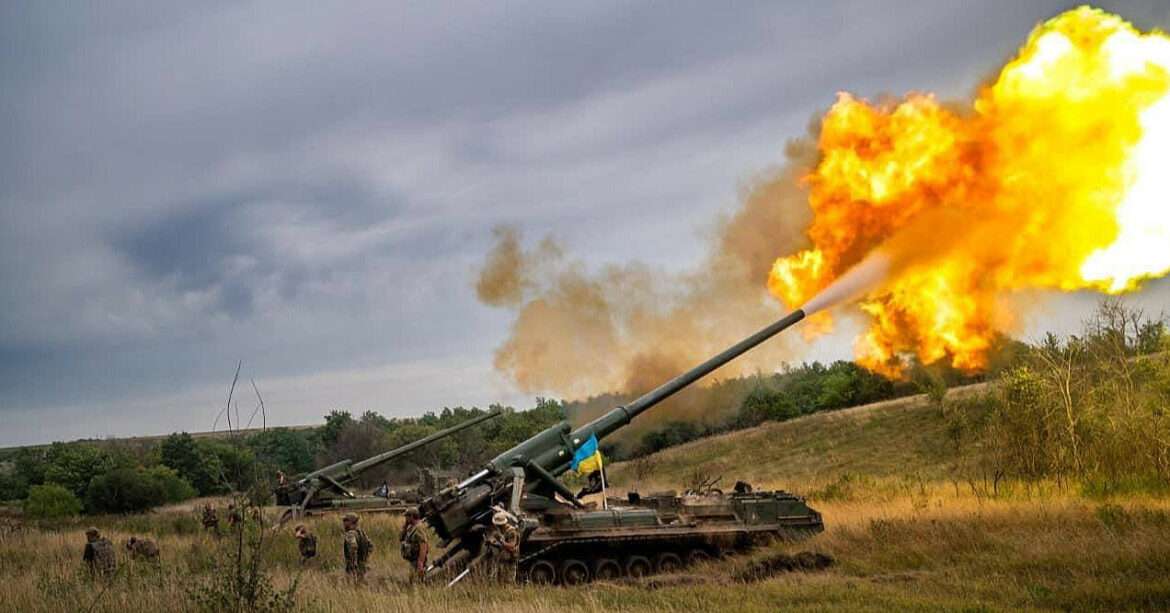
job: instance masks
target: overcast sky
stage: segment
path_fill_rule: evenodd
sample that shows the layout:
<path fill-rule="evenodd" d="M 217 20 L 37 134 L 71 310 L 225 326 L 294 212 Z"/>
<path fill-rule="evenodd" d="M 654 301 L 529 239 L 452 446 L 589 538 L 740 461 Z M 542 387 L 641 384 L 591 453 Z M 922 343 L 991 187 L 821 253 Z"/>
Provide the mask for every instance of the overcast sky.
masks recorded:
<path fill-rule="evenodd" d="M 1049 1 L 969 2 L 575 3 L 197 2 L 9 2 L 0 9 L 0 445 L 211 428 L 238 359 L 264 393 L 271 423 L 314 423 L 331 408 L 406 416 L 453 405 L 531 404 L 491 370 L 492 349 L 508 334 L 508 315 L 477 304 L 471 282 L 498 224 L 516 225 L 530 238 L 551 234 L 592 266 L 635 259 L 676 271 L 700 260 L 713 218 L 734 208 L 744 183 L 782 160 L 783 146 L 843 89 L 867 96 L 917 89 L 962 96 L 1013 52 L 1036 22 L 1076 3 Z M 1144 28 L 1170 26 L 1170 6 L 1163 0 L 1103 3 Z M 1062 301 L 1050 314 L 1070 320 L 1093 299 Z M 829 342 L 813 357 L 845 357 L 847 344 Z M 1162 284 L 1142 299 L 1156 307 Z"/>

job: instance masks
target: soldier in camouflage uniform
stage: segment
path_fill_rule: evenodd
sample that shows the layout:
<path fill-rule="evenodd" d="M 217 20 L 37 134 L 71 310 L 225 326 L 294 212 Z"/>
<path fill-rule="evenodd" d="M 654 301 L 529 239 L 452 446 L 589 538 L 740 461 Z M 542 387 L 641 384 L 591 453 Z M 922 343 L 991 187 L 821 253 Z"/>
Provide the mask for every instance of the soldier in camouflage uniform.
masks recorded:
<path fill-rule="evenodd" d="M 228 517 L 227 520 L 230 528 L 234 528 L 242 524 L 243 518 L 240 512 L 236 507 L 234 503 L 229 503 L 227 510 Z"/>
<path fill-rule="evenodd" d="M 86 530 L 87 543 L 84 550 L 83 559 L 91 575 L 97 578 L 108 579 L 112 578 L 117 571 L 117 563 L 115 549 L 113 545 L 108 539 L 101 536 L 97 528 L 91 527 Z"/>
<path fill-rule="evenodd" d="M 342 518 L 344 534 L 343 539 L 343 556 L 347 575 L 357 582 L 362 582 L 368 569 L 367 562 L 374 545 L 363 532 L 357 527 L 358 521 L 358 515 L 349 513 Z"/>
<path fill-rule="evenodd" d="M 158 562 L 159 558 L 159 546 L 152 540 L 133 536 L 126 542 L 126 548 L 130 553 L 132 559 L 143 561 Z"/>
<path fill-rule="evenodd" d="M 301 524 L 296 526 L 295 531 L 295 536 L 298 542 L 298 549 L 301 556 L 301 564 L 304 565 L 310 562 L 316 555 L 317 540 L 315 535 L 310 532 L 305 525 Z"/>
<path fill-rule="evenodd" d="M 515 581 L 520 547 L 520 534 L 513 515 L 498 509 L 492 518 L 492 523 L 484 534 L 482 547 L 478 556 L 469 564 L 469 568 L 475 568 L 478 574 L 486 579 L 502 583 L 511 583 Z"/>
<path fill-rule="evenodd" d="M 413 580 L 421 580 L 425 578 L 427 559 L 429 552 L 429 542 L 427 532 L 421 521 L 419 510 L 413 507 L 406 510 L 404 524 L 400 537 L 401 557 L 411 565 L 411 576 Z"/>
<path fill-rule="evenodd" d="M 212 506 L 211 504 L 206 504 L 203 509 L 202 514 L 202 524 L 205 530 L 218 534 L 218 528 L 219 522 L 216 510 Z"/>

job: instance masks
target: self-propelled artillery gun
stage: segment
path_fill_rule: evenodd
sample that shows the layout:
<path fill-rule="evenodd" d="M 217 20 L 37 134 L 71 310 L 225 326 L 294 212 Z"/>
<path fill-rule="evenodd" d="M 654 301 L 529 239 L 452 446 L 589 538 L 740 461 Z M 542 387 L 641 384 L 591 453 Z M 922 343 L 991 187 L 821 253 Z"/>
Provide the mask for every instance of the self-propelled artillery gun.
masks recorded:
<path fill-rule="evenodd" d="M 495 512 L 505 509 L 518 519 L 521 536 L 517 579 L 528 582 L 574 584 L 593 580 L 667 572 L 689 563 L 741 549 L 770 538 L 797 538 L 823 531 L 822 515 L 809 507 L 801 497 L 781 491 L 751 491 L 745 487 L 729 493 L 709 491 L 641 497 L 632 494 L 624 502 L 601 509 L 582 503 L 558 477 L 570 469 L 574 454 L 594 436 L 599 441 L 627 425 L 640 414 L 804 318 L 804 311 L 797 310 L 624 406 L 619 406 L 577 429 L 562 421 L 492 459 L 478 472 L 422 502 L 420 513 L 446 549 L 431 568 L 431 572 L 456 571 L 480 554 L 483 530 Z"/>
<path fill-rule="evenodd" d="M 301 476 L 287 483 L 278 484 L 275 491 L 277 504 L 288 507 L 282 516 L 282 523 L 290 518 L 337 511 L 354 512 L 381 512 L 402 513 L 407 508 L 419 502 L 420 496 L 400 495 L 394 490 L 387 490 L 367 495 L 355 494 L 349 487 L 362 473 L 402 457 L 420 448 L 501 415 L 500 411 L 491 411 L 413 442 L 357 462 L 350 459 L 343 460 Z"/>

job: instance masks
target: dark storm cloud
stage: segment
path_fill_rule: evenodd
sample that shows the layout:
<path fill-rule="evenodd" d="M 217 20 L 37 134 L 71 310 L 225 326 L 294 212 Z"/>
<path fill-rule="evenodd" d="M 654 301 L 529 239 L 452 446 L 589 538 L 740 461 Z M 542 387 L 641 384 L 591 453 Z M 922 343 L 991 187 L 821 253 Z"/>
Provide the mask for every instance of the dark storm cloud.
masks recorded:
<path fill-rule="evenodd" d="M 520 400 L 490 376 L 490 351 L 507 329 L 504 315 L 478 307 L 469 281 L 496 224 L 519 223 L 533 234 L 553 233 L 590 263 L 638 258 L 660 266 L 683 266 L 701 254 L 697 232 L 734 203 L 739 184 L 782 158 L 783 145 L 842 89 L 872 95 L 914 88 L 961 95 L 1011 53 L 1034 24 L 1072 2 L 819 3 L 501 3 L 86 3 L 0 2 L 0 409 L 7 417 L 0 443 L 84 435 L 203 427 L 237 358 L 276 387 L 286 422 L 314 421 L 331 403 L 408 415 L 447 402 Z M 1143 27 L 1168 24 L 1164 2 L 1106 3 Z"/>

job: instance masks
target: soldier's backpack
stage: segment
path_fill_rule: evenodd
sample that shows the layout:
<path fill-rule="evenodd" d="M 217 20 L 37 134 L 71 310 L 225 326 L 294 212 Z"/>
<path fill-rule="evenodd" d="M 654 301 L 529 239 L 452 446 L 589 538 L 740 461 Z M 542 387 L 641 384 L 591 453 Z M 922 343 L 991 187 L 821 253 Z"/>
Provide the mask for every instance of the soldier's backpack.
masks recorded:
<path fill-rule="evenodd" d="M 419 528 L 417 525 L 411 525 L 403 535 L 400 543 L 401 557 L 408 562 L 416 562 L 420 553 L 420 547 L 416 533 Z"/>
<path fill-rule="evenodd" d="M 373 550 L 373 544 L 361 529 L 357 531 L 358 536 L 357 543 L 358 550 L 357 552 L 358 560 L 363 561 L 368 560 L 370 554 Z"/>
<path fill-rule="evenodd" d="M 112 542 L 103 537 L 91 543 L 93 552 L 95 570 L 103 575 L 109 576 L 114 574 L 117 568 L 116 555 Z"/>
<path fill-rule="evenodd" d="M 309 534 L 301 542 L 300 549 L 302 557 L 307 558 L 315 557 L 317 553 L 317 539 L 315 535 Z"/>

